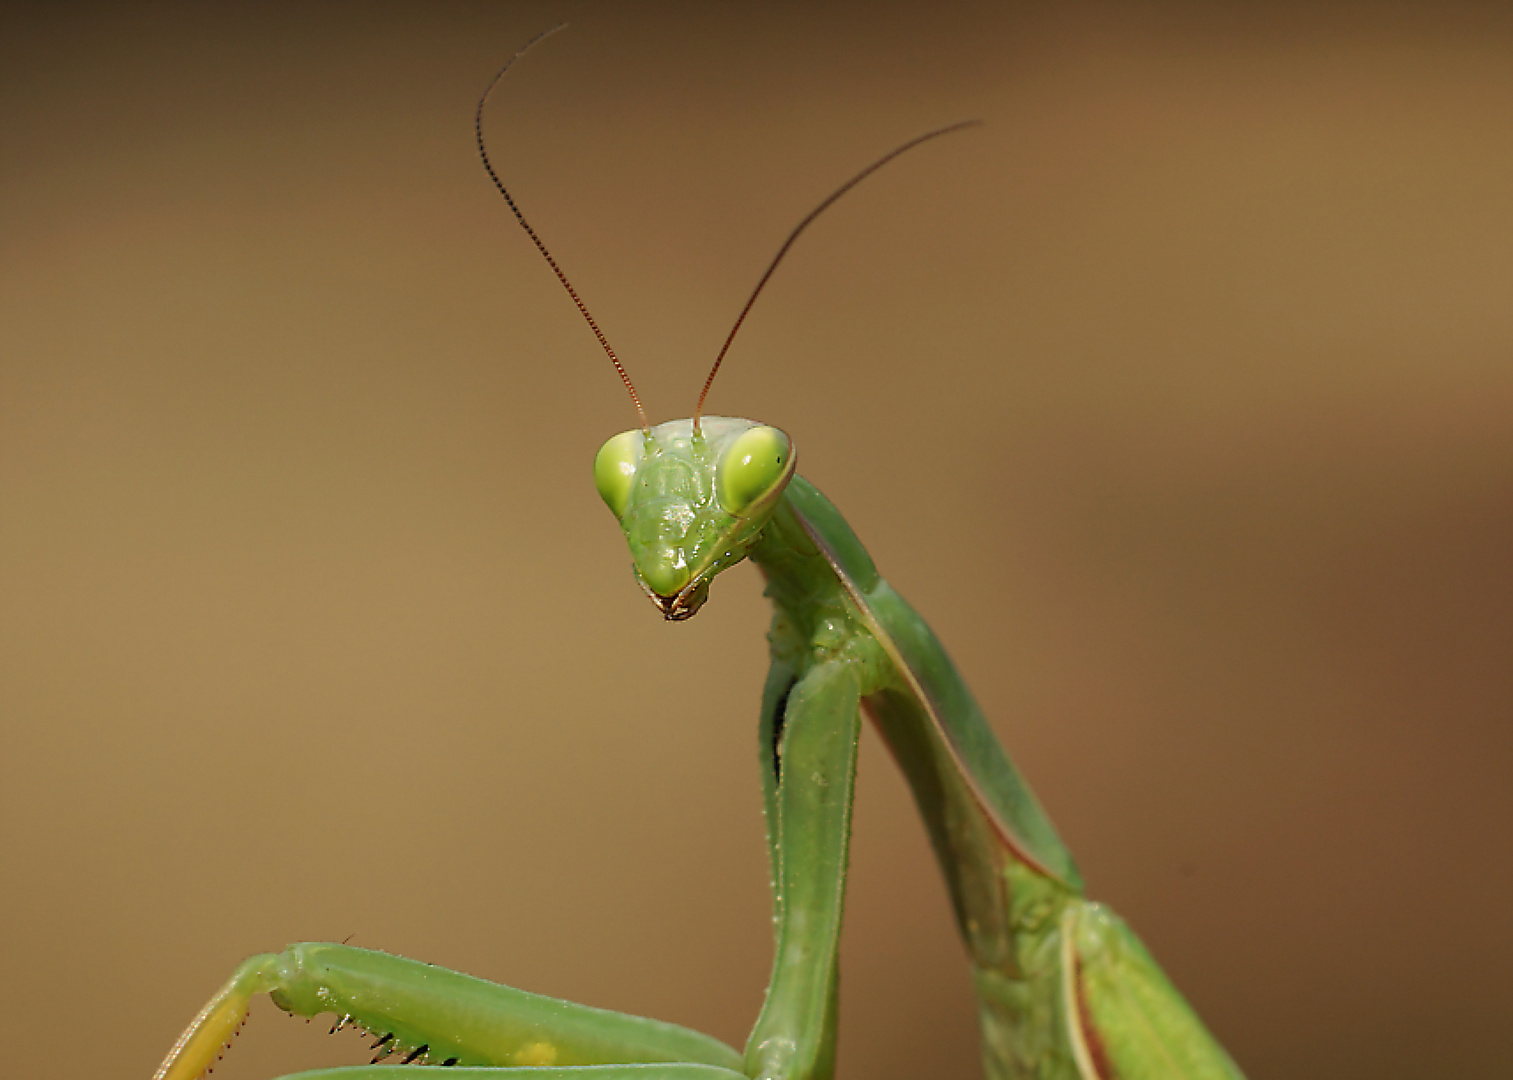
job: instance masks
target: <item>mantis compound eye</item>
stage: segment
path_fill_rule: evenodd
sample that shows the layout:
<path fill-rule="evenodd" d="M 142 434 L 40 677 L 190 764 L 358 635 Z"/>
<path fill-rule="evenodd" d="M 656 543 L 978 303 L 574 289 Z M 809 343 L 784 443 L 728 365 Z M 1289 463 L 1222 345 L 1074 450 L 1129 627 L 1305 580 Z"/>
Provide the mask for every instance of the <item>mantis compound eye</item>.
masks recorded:
<path fill-rule="evenodd" d="M 627 507 L 635 474 L 644 452 L 644 437 L 641 430 L 633 429 L 617 435 L 608 440 L 599 451 L 594 464 L 595 483 L 600 496 L 618 520 L 623 517 Z"/>
<path fill-rule="evenodd" d="M 757 426 L 743 433 L 733 441 L 720 458 L 717 474 L 717 493 L 722 508 L 731 514 L 739 516 L 770 491 L 791 472 L 792 447 L 787 436 L 779 429 L 769 426 Z"/>

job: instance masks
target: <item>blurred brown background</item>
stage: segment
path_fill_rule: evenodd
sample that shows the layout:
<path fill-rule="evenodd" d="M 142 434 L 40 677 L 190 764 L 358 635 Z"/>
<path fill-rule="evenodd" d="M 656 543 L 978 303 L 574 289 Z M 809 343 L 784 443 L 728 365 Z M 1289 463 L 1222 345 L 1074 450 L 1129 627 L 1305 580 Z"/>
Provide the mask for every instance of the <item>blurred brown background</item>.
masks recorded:
<path fill-rule="evenodd" d="M 621 539 L 590 487 L 592 453 L 634 417 L 602 354 L 477 167 L 469 131 L 475 96 L 511 51 L 553 21 L 575 24 L 513 71 L 487 122 L 501 169 L 630 367 L 656 420 L 684 414 L 735 311 L 786 230 L 838 181 L 908 135 L 970 115 L 987 125 L 910 155 L 848 197 L 807 235 L 756 310 L 712 394 L 713 411 L 764 418 L 795 435 L 804 472 L 839 502 L 888 575 L 935 623 L 1073 848 L 1095 893 L 1127 915 L 1253 1078 L 1508 1076 L 1513 989 L 1513 24 L 1507 5 L 1063 6 L 469 4 L 6 8 L 0 33 L 0 1037 L 14 1076 L 146 1078 L 181 1027 L 244 954 L 297 940 L 346 938 L 550 993 L 682 1021 L 741 1043 L 767 977 L 769 924 L 753 744 L 766 619 L 754 570 L 732 572 L 694 623 L 665 625 L 632 583 Z M 843 1077 L 978 1076 L 971 993 L 938 880 L 903 785 L 869 733 L 863 757 L 843 981 Z M 287 1022 L 264 1003 L 217 1080 L 364 1060 L 358 1040 Z"/>

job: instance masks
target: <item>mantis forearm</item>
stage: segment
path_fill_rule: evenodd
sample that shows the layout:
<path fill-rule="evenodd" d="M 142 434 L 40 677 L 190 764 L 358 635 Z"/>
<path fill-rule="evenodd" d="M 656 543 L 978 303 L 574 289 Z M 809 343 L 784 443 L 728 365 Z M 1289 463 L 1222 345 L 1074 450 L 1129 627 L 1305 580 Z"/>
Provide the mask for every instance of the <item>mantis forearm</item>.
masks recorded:
<path fill-rule="evenodd" d="M 246 1015 L 251 997 L 265 992 L 284 1010 L 307 1017 L 328 1013 L 373 1035 L 381 1058 L 396 1054 L 407 1060 L 455 1066 L 560 1066 L 668 1062 L 696 1063 L 732 1070 L 741 1067 L 737 1052 L 714 1038 L 673 1024 L 585 1006 L 510 988 L 405 958 L 337 944 L 309 943 L 248 959 L 183 1034 L 154 1080 L 193 1080 L 209 1066 Z"/>
<path fill-rule="evenodd" d="M 749 1076 L 823 1080 L 833 1074 L 838 949 L 859 729 L 859 691 L 855 672 L 842 662 L 813 666 L 778 704 L 777 714 L 771 720 L 775 757 L 763 780 L 775 813 L 769 817 L 768 828 L 776 876 L 774 896 L 777 931 L 773 974 L 764 1008 L 747 1045 L 745 1068 Z"/>

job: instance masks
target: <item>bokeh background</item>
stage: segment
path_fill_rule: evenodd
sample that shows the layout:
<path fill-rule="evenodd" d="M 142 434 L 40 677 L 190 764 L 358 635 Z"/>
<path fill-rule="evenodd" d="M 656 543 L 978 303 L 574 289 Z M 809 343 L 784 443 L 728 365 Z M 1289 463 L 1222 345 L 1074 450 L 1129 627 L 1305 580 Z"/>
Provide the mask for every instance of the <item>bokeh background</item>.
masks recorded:
<path fill-rule="evenodd" d="M 665 625 L 632 583 L 622 542 L 589 483 L 591 455 L 634 417 L 603 355 L 478 168 L 469 127 L 477 93 L 516 46 L 563 17 L 575 23 L 513 71 L 487 119 L 497 163 L 630 367 L 656 419 L 685 415 L 728 324 L 784 232 L 843 177 L 917 131 L 972 115 L 986 126 L 908 155 L 843 201 L 804 238 L 755 311 L 712 394 L 712 410 L 776 422 L 795 436 L 803 471 L 841 505 L 887 574 L 940 631 L 1101 895 L 1129 917 L 1252 1078 L 1508 1076 L 1513 1022 L 1513 20 L 1506 5 L 326 4 L 5 7 L 0 29 L 0 1041 L 17 1076 L 142 1078 L 240 957 L 299 939 L 347 939 L 594 1004 L 660 1015 L 741 1043 L 760 1003 L 771 948 L 753 740 L 767 619 L 754 570 L 731 572 L 693 623 Z M 842 1077 L 979 1076 L 971 992 L 932 861 L 903 784 L 869 732 L 864 746 L 843 967 Z M 264 1002 L 216 1077 L 243 1080 L 366 1058 L 357 1038 L 286 1020 Z"/>

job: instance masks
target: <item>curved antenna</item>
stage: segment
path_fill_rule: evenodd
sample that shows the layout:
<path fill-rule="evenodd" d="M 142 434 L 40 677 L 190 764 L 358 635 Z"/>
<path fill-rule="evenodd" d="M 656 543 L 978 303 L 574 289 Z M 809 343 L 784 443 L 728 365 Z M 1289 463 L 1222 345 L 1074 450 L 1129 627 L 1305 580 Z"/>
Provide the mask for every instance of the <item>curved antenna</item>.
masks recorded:
<path fill-rule="evenodd" d="M 549 265 L 588 324 L 622 380 L 638 413 L 643 431 L 649 430 L 649 420 L 631 379 L 601 330 L 572 285 L 549 251 L 525 218 L 492 166 L 486 150 L 482 127 L 483 111 L 489 96 L 513 63 L 541 41 L 565 27 L 567 23 L 561 23 L 538 34 L 517 51 L 496 74 L 480 98 L 475 113 L 475 132 L 478 149 L 484 168 L 518 221 Z"/>
<path fill-rule="evenodd" d="M 758 296 L 777 267 L 797 238 L 820 214 L 869 175 L 909 150 L 932 139 L 969 127 L 981 125 L 982 120 L 972 119 L 959 122 L 924 133 L 900 145 L 862 170 L 834 191 L 809 213 L 790 233 L 770 263 L 746 302 L 721 348 L 705 382 L 697 404 L 693 419 L 694 432 L 700 431 L 700 419 L 706 397 L 731 343 Z"/>

